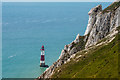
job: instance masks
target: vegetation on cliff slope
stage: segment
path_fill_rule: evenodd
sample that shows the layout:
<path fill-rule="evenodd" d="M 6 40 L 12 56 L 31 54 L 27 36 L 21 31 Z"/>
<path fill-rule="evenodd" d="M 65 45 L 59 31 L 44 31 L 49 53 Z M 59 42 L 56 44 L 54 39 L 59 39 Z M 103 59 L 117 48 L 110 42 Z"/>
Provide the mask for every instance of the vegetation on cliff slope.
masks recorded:
<path fill-rule="evenodd" d="M 119 68 L 118 70 L 118 65 L 120 66 L 118 63 L 118 55 L 120 55 L 120 34 L 119 32 L 117 36 L 116 34 L 116 38 L 113 41 L 106 45 L 104 45 L 97 47 L 93 48 L 86 52 L 87 51 L 82 51 L 77 53 L 75 58 L 73 59 L 69 62 L 65 64 L 64 64 L 55 70 L 55 73 L 50 77 L 55 78 L 117 78 L 120 73 L 119 71 L 118 73 Z M 84 56 L 80 57 L 78 57 L 82 55 L 80 54 L 84 54 Z M 119 26 L 118 30 L 120 28 Z"/>
<path fill-rule="evenodd" d="M 119 2 L 115 2 L 103 10 L 102 13 L 113 12 L 120 6 L 120 0 Z"/>
<path fill-rule="evenodd" d="M 77 47 L 75 48 L 79 51 L 85 49 L 85 46 L 86 42 L 84 40 L 85 36 L 79 36 L 79 43 L 75 44 L 74 42 L 73 45 L 71 48 L 72 49 L 73 47 Z"/>

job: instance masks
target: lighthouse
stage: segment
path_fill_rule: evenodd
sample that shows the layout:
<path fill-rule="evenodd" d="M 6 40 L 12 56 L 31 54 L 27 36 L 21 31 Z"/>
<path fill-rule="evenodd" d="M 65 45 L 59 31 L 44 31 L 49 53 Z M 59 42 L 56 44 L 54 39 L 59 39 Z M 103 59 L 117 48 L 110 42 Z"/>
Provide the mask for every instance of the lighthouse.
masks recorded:
<path fill-rule="evenodd" d="M 39 50 L 41 50 L 41 54 L 40 63 L 40 67 L 45 67 L 45 55 L 44 46 L 41 46 L 43 47 Z"/>

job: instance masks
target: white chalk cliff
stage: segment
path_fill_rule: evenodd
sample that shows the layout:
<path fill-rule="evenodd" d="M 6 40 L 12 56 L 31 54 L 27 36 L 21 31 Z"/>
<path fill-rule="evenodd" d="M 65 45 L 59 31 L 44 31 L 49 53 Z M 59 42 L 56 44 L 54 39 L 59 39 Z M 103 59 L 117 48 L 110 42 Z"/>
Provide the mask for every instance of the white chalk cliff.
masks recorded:
<path fill-rule="evenodd" d="M 85 46 L 86 48 L 95 44 L 100 40 L 102 39 L 111 32 L 115 29 L 120 25 L 120 22 L 118 22 L 120 17 L 119 18 L 120 12 L 120 7 L 115 10 L 116 11 L 111 11 L 103 14 L 102 11 L 102 6 L 100 5 L 92 9 L 89 13 L 89 17 L 90 17 L 87 28 L 85 34 L 86 35 L 90 35 L 86 37 L 88 37 L 88 38 L 87 42 Z"/>

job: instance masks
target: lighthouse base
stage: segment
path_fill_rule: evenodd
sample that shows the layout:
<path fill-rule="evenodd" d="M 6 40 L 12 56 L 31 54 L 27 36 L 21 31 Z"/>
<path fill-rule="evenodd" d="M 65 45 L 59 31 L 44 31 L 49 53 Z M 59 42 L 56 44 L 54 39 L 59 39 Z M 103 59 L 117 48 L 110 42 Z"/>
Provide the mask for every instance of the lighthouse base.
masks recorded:
<path fill-rule="evenodd" d="M 47 65 L 43 65 L 45 66 L 40 65 L 40 67 L 46 67 L 46 68 L 50 66 Z"/>
<path fill-rule="evenodd" d="M 46 67 L 46 68 L 50 66 L 46 65 L 40 65 L 40 67 Z"/>
<path fill-rule="evenodd" d="M 40 67 L 50 67 L 47 65 L 44 64 L 46 63 L 40 63 Z"/>

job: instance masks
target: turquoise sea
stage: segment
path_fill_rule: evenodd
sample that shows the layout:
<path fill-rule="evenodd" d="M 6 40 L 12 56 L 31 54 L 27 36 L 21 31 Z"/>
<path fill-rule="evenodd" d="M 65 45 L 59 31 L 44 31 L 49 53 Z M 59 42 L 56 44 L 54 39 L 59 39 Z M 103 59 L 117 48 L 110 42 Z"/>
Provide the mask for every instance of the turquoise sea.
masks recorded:
<path fill-rule="evenodd" d="M 64 48 L 64 45 L 71 43 L 76 37 L 77 34 L 84 35 L 85 30 L 87 25 L 89 16 L 88 15 L 88 11 L 99 4 L 103 4 L 103 8 L 107 7 L 107 6 L 112 3 L 102 3 L 88 2 L 90 3 L 84 2 L 86 3 L 80 2 L 45 2 L 47 3 L 41 2 L 4 2 L 2 5 L 2 23 L 3 21 L 2 28 L 2 60 L 2 77 L 7 78 L 35 78 L 37 77 L 44 72 L 46 68 L 41 68 L 39 67 L 40 55 L 40 49 L 43 44 L 45 47 L 45 56 L 46 64 L 50 65 L 58 59 L 62 49 Z"/>

